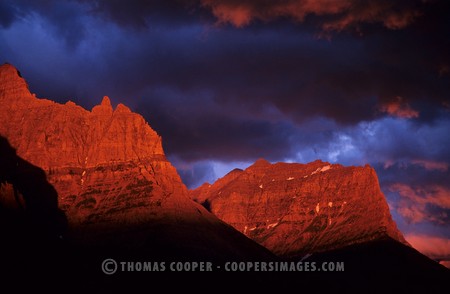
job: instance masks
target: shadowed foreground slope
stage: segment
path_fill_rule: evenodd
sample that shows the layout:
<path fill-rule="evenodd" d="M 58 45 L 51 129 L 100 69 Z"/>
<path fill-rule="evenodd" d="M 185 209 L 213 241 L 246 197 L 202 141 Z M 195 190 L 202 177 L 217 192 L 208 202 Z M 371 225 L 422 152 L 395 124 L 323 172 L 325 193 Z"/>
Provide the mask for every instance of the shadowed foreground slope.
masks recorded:
<path fill-rule="evenodd" d="M 88 111 L 70 102 L 63 105 L 44 99 L 39 99 L 31 94 L 25 81 L 11 64 L 0 65 L 0 135 L 7 139 L 23 161 L 40 168 L 36 175 L 29 175 L 25 169 L 20 170 L 23 178 L 34 182 L 19 188 L 38 193 L 39 197 L 50 199 L 52 209 L 65 211 L 68 227 L 63 240 L 69 247 L 100 259 L 106 256 L 139 256 L 163 260 L 167 259 L 186 260 L 270 259 L 275 258 L 268 250 L 250 240 L 220 220 L 189 198 L 187 190 L 175 169 L 165 157 L 160 136 L 153 130 L 141 116 L 132 112 L 120 103 L 114 110 L 108 98 L 104 97 L 101 104 Z M 33 211 L 47 216 L 47 207 L 38 207 L 27 191 L 24 195 Z M 44 192 L 36 181 L 45 180 L 48 189 Z M 4 176 L 13 177 L 15 170 L 4 170 Z M 5 161 L 15 161 L 5 152 Z M 50 220 L 48 227 L 54 226 Z"/>

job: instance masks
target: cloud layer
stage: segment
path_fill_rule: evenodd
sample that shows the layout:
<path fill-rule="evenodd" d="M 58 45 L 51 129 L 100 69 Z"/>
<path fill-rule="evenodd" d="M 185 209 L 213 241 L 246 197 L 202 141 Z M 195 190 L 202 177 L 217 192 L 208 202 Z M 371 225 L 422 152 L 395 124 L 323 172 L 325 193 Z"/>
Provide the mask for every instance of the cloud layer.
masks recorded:
<path fill-rule="evenodd" d="M 341 30 L 355 27 L 367 23 L 379 23 L 390 29 L 400 29 L 405 27 L 412 23 L 417 17 L 421 15 L 421 1 L 391 1 L 387 0 L 372 2 L 357 0 L 285 0 L 281 1 L 235 0 L 202 0 L 203 5 L 211 9 L 213 13 L 217 18 L 219 22 L 230 23 L 237 27 L 247 26 L 252 22 L 258 20 L 267 22 L 274 19 L 286 17 L 296 22 L 304 22 L 308 16 L 327 16 L 321 23 L 322 28 L 326 30 Z"/>
<path fill-rule="evenodd" d="M 439 260 L 450 261 L 450 239 L 444 238 L 435 237 L 424 235 L 410 234 L 405 236 L 406 240 L 415 248 L 422 253 L 430 257 L 431 258 Z"/>
<path fill-rule="evenodd" d="M 191 187 L 216 179 L 235 167 L 244 168 L 260 156 L 272 161 L 311 161 L 319 158 L 348 165 L 370 164 L 375 167 L 395 218 L 403 232 L 424 231 L 441 236 L 449 236 L 449 212 L 450 116 L 450 26 L 447 13 L 450 5 L 448 1 L 364 1 L 358 0 L 320 1 L 298 0 L 269 1 L 199 0 L 155 1 L 95 1 L 55 1 L 8 0 L 0 2 L 0 62 L 8 61 L 18 67 L 37 96 L 65 102 L 69 99 L 87 108 L 99 103 L 104 95 L 111 96 L 113 103 L 122 102 L 143 115 L 162 136 L 166 152 L 177 167 L 186 184 Z"/>

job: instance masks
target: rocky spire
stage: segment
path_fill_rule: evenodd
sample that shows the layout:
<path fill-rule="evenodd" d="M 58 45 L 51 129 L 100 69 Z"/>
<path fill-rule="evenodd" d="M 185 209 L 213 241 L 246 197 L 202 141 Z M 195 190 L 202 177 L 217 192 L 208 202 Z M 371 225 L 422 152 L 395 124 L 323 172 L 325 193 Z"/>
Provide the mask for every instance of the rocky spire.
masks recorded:
<path fill-rule="evenodd" d="M 108 96 L 104 96 L 100 105 L 94 106 L 92 110 L 92 113 L 96 114 L 105 115 L 110 115 L 113 113 L 113 109 L 109 98 Z"/>
<path fill-rule="evenodd" d="M 31 94 L 29 90 L 26 81 L 22 77 L 19 71 L 11 64 L 6 63 L 0 66 L 0 99 L 4 99 L 8 98 L 15 99 L 19 99 L 25 97 L 31 97 Z"/>

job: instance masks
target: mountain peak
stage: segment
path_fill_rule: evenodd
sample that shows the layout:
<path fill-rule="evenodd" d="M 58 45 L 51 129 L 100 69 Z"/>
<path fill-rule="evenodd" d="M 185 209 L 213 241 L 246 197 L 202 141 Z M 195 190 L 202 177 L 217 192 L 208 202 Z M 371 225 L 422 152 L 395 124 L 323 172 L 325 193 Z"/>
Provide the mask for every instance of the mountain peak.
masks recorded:
<path fill-rule="evenodd" d="M 99 114 L 108 115 L 112 115 L 113 111 L 113 109 L 110 100 L 108 96 L 104 96 L 100 105 L 94 106 L 92 110 L 92 113 Z"/>
<path fill-rule="evenodd" d="M 255 163 L 247 168 L 246 171 L 254 174 L 258 174 L 263 173 L 265 169 L 271 166 L 271 163 L 268 161 L 262 158 L 259 158 L 259 159 L 255 161 Z"/>
<path fill-rule="evenodd" d="M 41 175 L 51 186 L 56 201 L 52 202 L 51 209 L 58 207 L 67 215 L 69 242 L 75 245 L 89 246 L 90 251 L 104 252 L 104 247 L 139 251 L 156 258 L 179 260 L 191 256 L 203 256 L 202 261 L 217 258 L 228 260 L 244 257 L 252 259 L 273 258 L 271 253 L 222 222 L 188 197 L 188 193 L 176 170 L 165 157 L 160 137 L 150 126 L 141 115 L 131 112 L 126 106 L 119 104 L 114 112 L 109 98 L 105 96 L 100 105 L 95 106 L 91 112 L 71 102 L 63 104 L 33 97 L 26 89 L 26 83 L 11 64 L 0 67 L 0 140 L 8 140 L 7 152 L 17 149 L 17 156 L 41 170 Z M 10 183 L 4 188 L 3 174 L 11 173 L 14 179 L 18 178 L 16 171 L 1 165 L 0 216 L 4 217 L 2 202 L 19 200 L 17 208 L 22 208 L 22 202 L 27 209 L 22 213 L 28 222 L 28 215 L 35 215 L 28 212 L 28 198 L 44 215 L 50 210 L 32 197 L 26 197 L 22 190 L 25 185 Z M 26 168 L 22 168 L 27 185 L 26 192 L 41 188 L 42 184 L 34 185 L 34 175 Z M 0 161 L 12 162 L 14 168 L 22 164 L 15 156 L 0 151 Z M 50 198 L 46 193 L 38 193 L 36 198 Z M 28 230 L 18 231 L 16 236 L 26 234 Z M 8 219 L 8 224 L 15 222 Z"/>
<path fill-rule="evenodd" d="M 234 227 L 250 238 L 283 257 L 297 257 L 304 254 L 331 250 L 372 240 L 390 237 L 400 242 L 405 242 L 392 219 L 386 200 L 380 189 L 376 173 L 373 169 L 366 167 L 346 167 L 321 161 L 315 161 L 307 164 L 289 163 L 271 164 L 265 160 L 260 159 L 253 165 L 237 175 L 230 174 L 219 180 L 207 189 L 201 188 L 191 191 L 191 197 L 199 202 L 208 204 L 208 209 L 221 219 Z"/>
<path fill-rule="evenodd" d="M 8 73 L 22 77 L 20 73 L 17 69 L 17 68 L 13 66 L 14 65 L 8 63 L 4 63 L 4 64 L 0 66 L 0 73 Z"/>
<path fill-rule="evenodd" d="M 130 109 L 128 107 L 121 103 L 119 103 L 116 108 L 115 112 L 122 113 L 132 113 Z"/>
<path fill-rule="evenodd" d="M 112 109 L 111 102 L 108 96 L 104 96 L 101 103 L 101 106 L 106 107 L 111 107 Z"/>
<path fill-rule="evenodd" d="M 8 63 L 6 63 L 0 66 L 0 98 L 10 97 L 15 99 L 24 97 L 31 96 L 26 81 L 22 77 L 20 73 L 17 68 L 12 65 Z"/>
<path fill-rule="evenodd" d="M 263 158 L 259 158 L 258 161 L 257 159 L 253 165 L 254 166 L 267 166 L 271 164 L 270 162 Z"/>
<path fill-rule="evenodd" d="M 114 162 L 126 162 L 159 156 L 164 156 L 160 137 L 147 123 L 141 115 L 131 112 L 125 105 L 118 105 L 114 116 L 110 98 L 105 95 L 100 104 L 93 107 L 91 112 L 70 101 L 62 105 L 49 100 L 36 98 L 28 90 L 26 82 L 20 75 L 15 67 L 9 64 L 5 64 L 0 66 L 0 119 L 0 134 L 10 139 L 13 146 L 19 146 L 18 151 L 19 156 L 27 154 L 27 150 L 35 150 L 27 160 L 45 170 L 50 167 L 53 169 L 68 166 L 79 169 Z M 117 140 L 120 135 L 121 140 Z M 83 183 L 87 182 L 83 178 Z"/>

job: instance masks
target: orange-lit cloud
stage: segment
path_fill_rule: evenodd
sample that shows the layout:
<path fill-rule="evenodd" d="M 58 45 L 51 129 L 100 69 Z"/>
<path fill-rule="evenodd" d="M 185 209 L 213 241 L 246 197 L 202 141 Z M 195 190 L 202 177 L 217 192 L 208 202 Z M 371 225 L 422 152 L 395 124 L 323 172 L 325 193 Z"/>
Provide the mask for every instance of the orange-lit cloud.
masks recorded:
<path fill-rule="evenodd" d="M 355 0 L 287 0 L 281 1 L 257 0 L 201 0 L 204 6 L 210 8 L 212 12 L 221 23 L 230 23 L 238 28 L 247 25 L 253 20 L 269 21 L 277 18 L 286 17 L 290 18 L 298 22 L 302 22 L 306 16 L 312 15 L 332 17 L 322 22 L 322 28 L 329 31 L 334 30 L 339 31 L 349 27 L 364 23 L 380 23 L 390 29 L 398 29 L 406 27 L 418 17 L 420 13 L 414 5 L 402 5 L 389 0 L 382 1 L 370 2 Z"/>
<path fill-rule="evenodd" d="M 427 170 L 436 170 L 444 172 L 448 170 L 448 163 L 444 162 L 433 161 L 429 160 L 412 160 L 411 162 L 414 164 L 419 165 L 423 167 Z"/>
<path fill-rule="evenodd" d="M 398 96 L 392 101 L 390 101 L 381 105 L 380 110 L 392 116 L 393 116 L 401 118 L 415 118 L 419 117 L 419 113 L 415 110 L 406 102 L 405 102 L 403 98 Z"/>
<path fill-rule="evenodd" d="M 418 159 L 413 159 L 408 162 L 400 161 L 395 161 L 391 159 L 386 159 L 383 165 L 384 169 L 387 169 L 397 164 L 402 168 L 406 168 L 410 165 L 413 165 L 420 166 L 426 170 L 429 171 L 439 171 L 443 172 L 448 171 L 449 165 L 447 162 L 443 162 L 430 160 Z"/>
<path fill-rule="evenodd" d="M 414 248 L 423 254 L 433 259 L 448 261 L 450 260 L 450 239 L 431 236 L 416 234 L 406 234 L 405 238 Z"/>
<path fill-rule="evenodd" d="M 397 212 L 403 217 L 407 220 L 412 223 L 417 223 L 423 221 L 427 219 L 427 215 L 424 211 L 424 210 L 423 206 L 401 206 L 401 204 L 400 203 L 400 207 L 397 208 Z"/>
<path fill-rule="evenodd" d="M 334 21 L 327 22 L 323 25 L 324 29 L 340 31 L 347 28 L 358 24 L 367 23 L 380 23 L 389 29 L 401 29 L 407 26 L 415 20 L 420 15 L 419 11 L 407 9 L 396 11 L 393 7 L 392 2 L 390 3 L 380 1 L 378 2 L 365 2 L 364 4 L 358 3 L 358 5 L 353 6 L 349 9 L 342 11 L 343 15 L 342 17 L 338 18 Z M 356 0 L 351 2 L 357 2 Z"/>
<path fill-rule="evenodd" d="M 400 201 L 397 204 L 396 211 L 408 221 L 412 223 L 415 223 L 423 221 L 429 221 L 443 224 L 448 216 L 444 211 L 441 214 L 431 213 L 427 210 L 427 205 L 433 205 L 442 209 L 450 209 L 450 191 L 447 187 L 438 186 L 413 188 L 405 184 L 397 183 L 390 186 L 390 192 L 397 192 L 401 197 Z"/>
<path fill-rule="evenodd" d="M 227 23 L 227 22 L 231 23 L 237 27 L 242 27 L 249 24 L 252 19 L 252 12 L 249 7 L 243 5 L 239 5 L 235 7 L 231 10 L 225 6 L 219 5 L 212 7 L 213 14 L 222 22 Z"/>
<path fill-rule="evenodd" d="M 241 27 L 247 25 L 253 20 L 259 20 L 268 21 L 280 17 L 290 17 L 296 21 L 303 21 L 304 17 L 309 14 L 324 15 L 339 13 L 349 8 L 352 1 L 347 0 L 341 1 L 327 0 L 281 1 L 248 1 L 220 0 L 202 0 L 203 5 L 210 8 L 219 21 L 223 23 L 230 23 L 237 27 Z"/>

